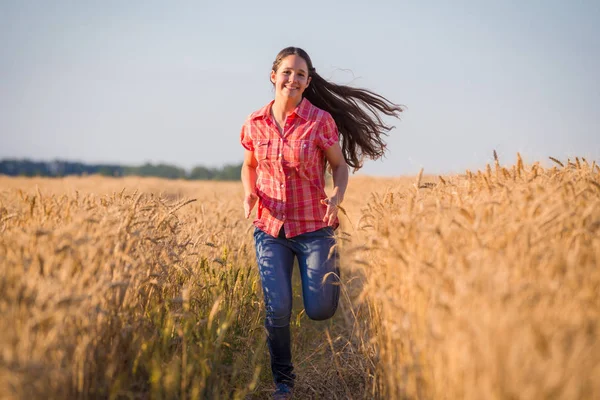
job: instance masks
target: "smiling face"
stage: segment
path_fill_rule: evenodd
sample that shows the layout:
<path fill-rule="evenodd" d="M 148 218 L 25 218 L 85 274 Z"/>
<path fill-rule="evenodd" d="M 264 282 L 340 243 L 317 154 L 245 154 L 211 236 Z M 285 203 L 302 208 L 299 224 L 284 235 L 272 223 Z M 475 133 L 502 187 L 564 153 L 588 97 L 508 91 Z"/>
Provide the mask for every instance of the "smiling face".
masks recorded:
<path fill-rule="evenodd" d="M 283 97 L 300 102 L 303 93 L 310 83 L 309 70 L 307 63 L 303 58 L 295 54 L 291 54 L 282 59 L 278 66 L 276 71 L 271 71 L 271 81 L 275 85 L 276 97 Z"/>

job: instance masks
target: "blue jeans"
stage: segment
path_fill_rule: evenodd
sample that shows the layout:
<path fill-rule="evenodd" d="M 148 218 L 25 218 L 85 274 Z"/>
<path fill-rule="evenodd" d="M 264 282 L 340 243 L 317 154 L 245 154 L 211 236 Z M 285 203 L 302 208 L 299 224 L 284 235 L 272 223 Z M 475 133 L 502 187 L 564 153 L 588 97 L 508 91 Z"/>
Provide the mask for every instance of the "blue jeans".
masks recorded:
<path fill-rule="evenodd" d="M 292 308 L 292 289 L 291 280 L 294 257 L 297 257 L 300 273 L 305 311 L 308 317 L 314 320 L 323 320 L 333 317 L 337 308 L 340 290 L 339 281 L 339 256 L 332 227 L 327 227 L 316 231 L 306 233 L 286 239 L 282 229 L 278 237 L 274 237 L 255 227 L 254 233 L 257 261 L 262 282 L 266 312 L 265 324 L 268 335 L 267 341 L 270 353 L 273 377 L 276 383 L 285 383 L 293 387 L 295 376 L 293 372 L 290 337 L 290 320 Z"/>

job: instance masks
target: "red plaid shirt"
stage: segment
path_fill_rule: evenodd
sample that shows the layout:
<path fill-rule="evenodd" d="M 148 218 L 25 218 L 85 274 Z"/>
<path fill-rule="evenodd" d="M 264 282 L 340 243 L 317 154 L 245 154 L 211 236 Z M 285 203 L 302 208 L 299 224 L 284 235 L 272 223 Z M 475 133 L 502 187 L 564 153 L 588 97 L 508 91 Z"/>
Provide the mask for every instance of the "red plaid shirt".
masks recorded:
<path fill-rule="evenodd" d="M 253 152 L 258 162 L 256 187 L 258 198 L 258 214 L 254 225 L 265 232 L 276 237 L 285 222 L 285 236 L 289 238 L 300 234 L 317 230 L 327 226 L 323 220 L 327 207 L 319 202 L 327 197 L 325 190 L 325 161 L 324 150 L 338 142 L 338 131 L 335 122 L 329 113 L 314 106 L 305 97 L 286 120 L 282 136 L 271 114 L 272 101 L 261 109 L 251 114 L 246 120 L 241 131 L 241 143 L 244 148 Z M 337 218 L 333 228 L 339 225 Z"/>

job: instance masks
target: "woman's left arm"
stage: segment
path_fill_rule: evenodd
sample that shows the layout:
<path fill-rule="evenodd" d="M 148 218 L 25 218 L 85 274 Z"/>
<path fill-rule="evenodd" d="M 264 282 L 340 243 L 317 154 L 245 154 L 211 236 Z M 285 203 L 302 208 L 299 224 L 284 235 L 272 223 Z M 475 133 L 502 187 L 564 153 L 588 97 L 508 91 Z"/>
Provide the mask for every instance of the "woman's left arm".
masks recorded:
<path fill-rule="evenodd" d="M 335 143 L 324 151 L 327 160 L 331 166 L 332 170 L 333 182 L 334 187 L 330 196 L 326 199 L 322 200 L 322 203 L 327 205 L 327 210 L 323 221 L 332 226 L 337 215 L 337 206 L 342 203 L 348 183 L 348 167 L 346 163 L 339 143 Z"/>

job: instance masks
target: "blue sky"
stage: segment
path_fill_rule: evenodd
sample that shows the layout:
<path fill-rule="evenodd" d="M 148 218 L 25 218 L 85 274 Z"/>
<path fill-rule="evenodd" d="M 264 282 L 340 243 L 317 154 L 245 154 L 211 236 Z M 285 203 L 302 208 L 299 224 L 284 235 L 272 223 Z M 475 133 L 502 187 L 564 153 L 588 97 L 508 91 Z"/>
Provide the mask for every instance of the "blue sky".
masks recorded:
<path fill-rule="evenodd" d="M 386 159 L 367 162 L 361 173 L 390 176 L 417 173 L 422 166 L 426 173 L 450 173 L 486 167 L 496 149 L 503 164 L 513 163 L 519 151 L 527 162 L 581 156 L 600 162 L 600 1 L 458 1 L 450 2 L 356 1 L 334 2 L 324 1 L 277 2 L 271 1 L 55 1 L 5 0 L 0 3 L 0 158 L 61 159 L 136 165 L 146 162 L 167 162 L 187 168 L 241 162 L 243 153 L 238 134 L 246 116 L 272 99 L 274 93 L 268 79 L 271 63 L 280 49 L 294 44 L 308 51 L 318 72 L 327 79 L 373 90 L 407 107 L 401 120 L 387 120 L 397 127 L 389 133 Z"/>

